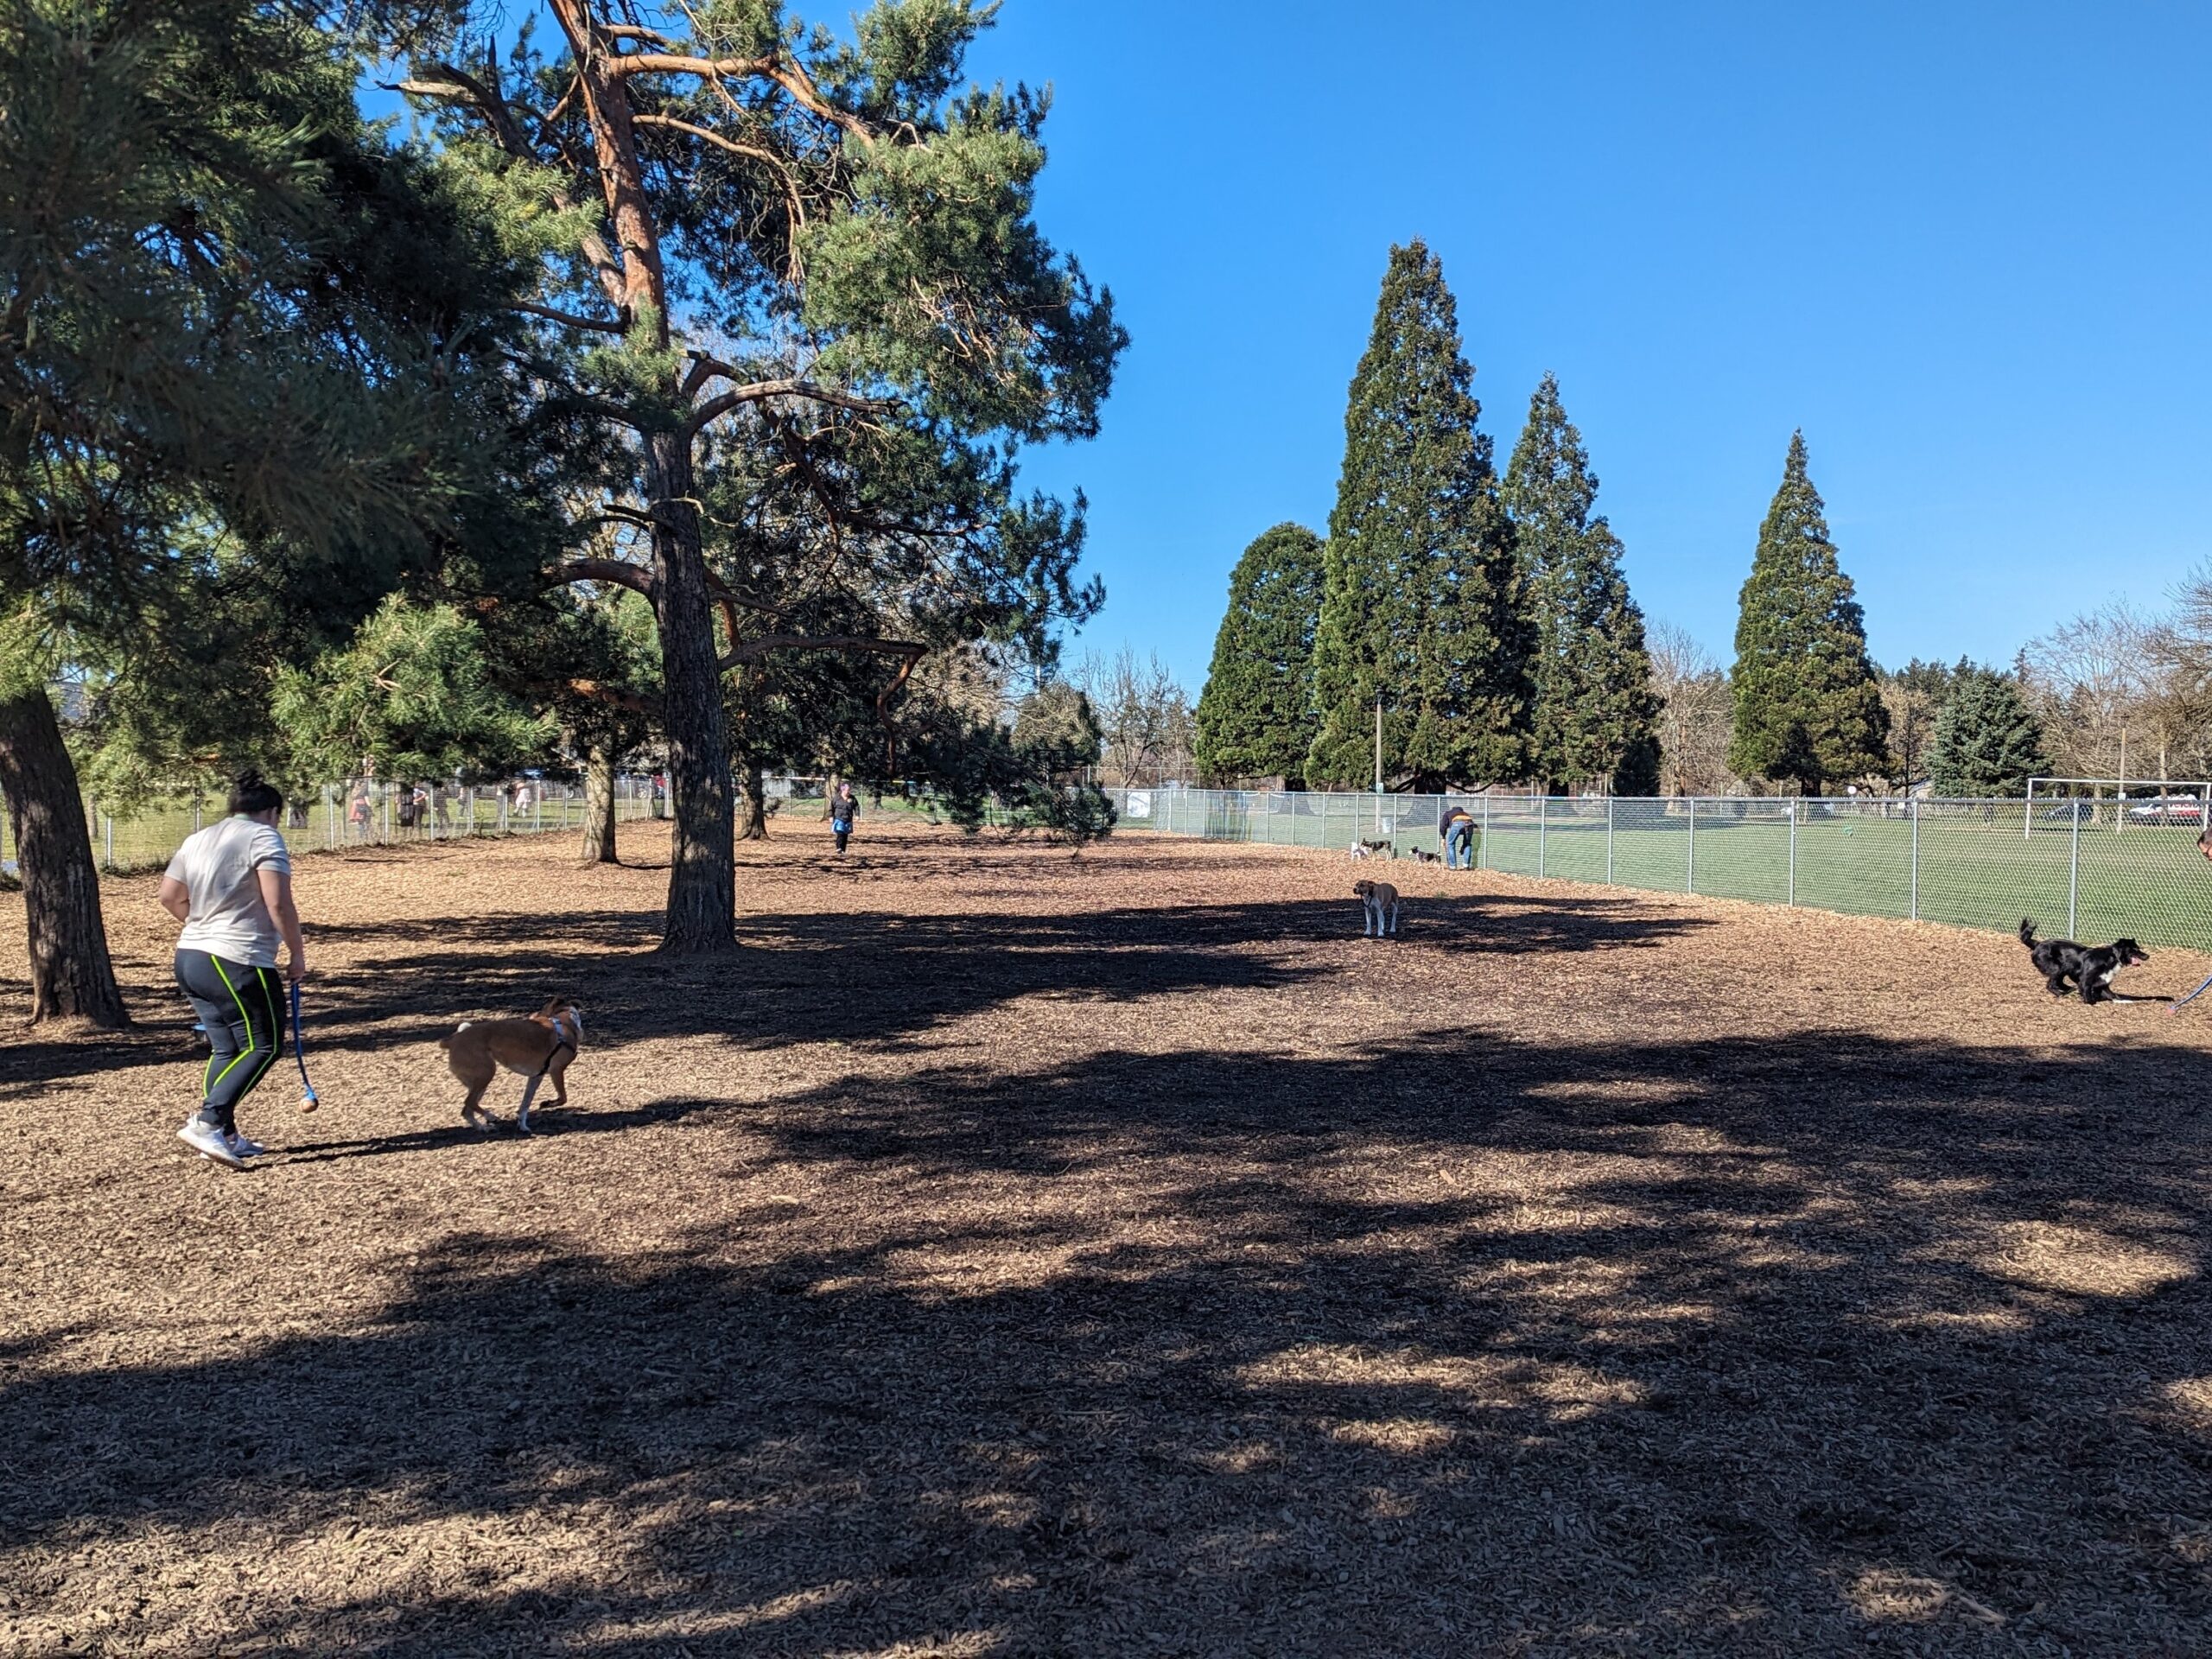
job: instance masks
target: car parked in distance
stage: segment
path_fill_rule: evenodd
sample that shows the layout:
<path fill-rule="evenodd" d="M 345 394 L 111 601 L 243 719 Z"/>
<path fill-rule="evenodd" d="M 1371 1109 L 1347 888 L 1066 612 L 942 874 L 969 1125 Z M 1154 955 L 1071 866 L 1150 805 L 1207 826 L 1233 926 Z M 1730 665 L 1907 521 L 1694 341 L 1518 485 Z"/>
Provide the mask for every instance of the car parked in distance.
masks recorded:
<path fill-rule="evenodd" d="M 2166 796 L 2130 805 L 2127 816 L 2132 822 L 2146 823 L 2198 824 L 2202 819 L 2202 802 L 2195 796 Z"/>

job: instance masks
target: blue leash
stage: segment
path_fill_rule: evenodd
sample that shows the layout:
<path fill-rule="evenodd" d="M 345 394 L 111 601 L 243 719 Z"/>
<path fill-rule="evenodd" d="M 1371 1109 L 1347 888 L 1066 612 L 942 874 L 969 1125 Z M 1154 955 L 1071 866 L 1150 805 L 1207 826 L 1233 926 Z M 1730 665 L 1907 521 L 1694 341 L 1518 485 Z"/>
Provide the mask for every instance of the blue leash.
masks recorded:
<path fill-rule="evenodd" d="M 2177 1011 L 2212 988 L 2212 978 L 2209 978 L 2194 990 L 2173 1001 L 2169 1007 L 2169 1012 Z"/>
<path fill-rule="evenodd" d="M 303 1112 L 313 1112 L 320 1103 L 310 1082 L 304 1060 L 304 1047 L 302 1029 L 300 983 L 295 980 L 290 986 L 290 1010 L 296 1059 L 302 1077 L 303 1091 L 299 1108 Z"/>

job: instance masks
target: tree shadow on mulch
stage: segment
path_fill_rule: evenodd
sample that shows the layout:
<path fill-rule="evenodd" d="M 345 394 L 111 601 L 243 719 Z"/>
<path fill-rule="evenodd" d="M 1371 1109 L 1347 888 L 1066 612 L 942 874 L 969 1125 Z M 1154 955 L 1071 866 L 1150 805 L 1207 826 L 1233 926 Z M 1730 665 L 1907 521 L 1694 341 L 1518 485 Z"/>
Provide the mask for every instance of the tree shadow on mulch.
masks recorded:
<path fill-rule="evenodd" d="M 270 1527 L 289 1538 L 337 1522 L 618 1516 L 622 1550 L 579 1557 L 565 1584 L 505 1591 L 493 1560 L 406 1603 L 242 1611 L 239 1634 L 385 1656 L 553 1650 L 596 1656 L 940 1648 L 999 1653 L 2198 1653 L 2212 1649 L 2212 1444 L 2177 1402 L 2212 1368 L 2196 1051 L 2153 1043 L 2060 1057 L 1818 1032 L 1777 1039 L 1536 1045 L 1455 1033 L 1338 1062 L 1231 1054 L 1103 1055 L 1040 1079 L 938 1071 L 863 1095 L 839 1087 L 747 1116 L 747 1132 L 830 1187 L 865 1184 L 865 1212 L 760 1205 L 652 1262 L 454 1235 L 418 1260 L 378 1330 L 301 1338 L 203 1365 L 41 1378 L 0 1389 L 0 1535 L 62 1547 L 150 1529 Z"/>
<path fill-rule="evenodd" d="M 1072 910 L 1064 915 L 918 915 L 887 910 L 739 918 L 737 954 L 700 962 L 658 956 L 645 912 L 607 910 L 533 918 L 453 917 L 336 931 L 397 947 L 318 979 L 309 992 L 309 1048 L 372 1048 L 396 1041 L 435 1039 L 461 1018 L 492 1010 L 526 1013 L 557 992 L 582 1001 L 594 1043 L 677 1034 L 718 1034 L 749 1049 L 798 1042 L 892 1043 L 989 1006 L 1038 994 L 1116 1001 L 1212 989 L 1286 988 L 1338 969 L 1338 963 L 1300 957 L 1296 947 L 1357 940 L 1360 912 L 1348 888 L 1344 903 L 1307 900 L 1160 909 Z M 1484 894 L 1409 901 L 1401 946 L 1374 943 L 1377 961 L 1393 948 L 1557 953 L 1646 947 L 1711 925 L 1701 918 L 1621 899 Z"/>

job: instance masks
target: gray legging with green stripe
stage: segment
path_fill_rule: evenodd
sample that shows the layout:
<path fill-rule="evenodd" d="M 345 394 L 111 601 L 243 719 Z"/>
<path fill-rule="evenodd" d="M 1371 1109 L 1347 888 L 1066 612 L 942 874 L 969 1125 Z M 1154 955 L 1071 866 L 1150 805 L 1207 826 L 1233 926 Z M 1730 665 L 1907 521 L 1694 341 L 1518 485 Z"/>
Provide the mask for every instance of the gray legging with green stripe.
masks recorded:
<path fill-rule="evenodd" d="M 204 1074 L 200 1121 L 226 1135 L 235 1130 L 235 1106 L 279 1058 L 283 1031 L 281 982 L 273 967 L 249 967 L 195 950 L 181 949 L 175 958 L 175 977 L 192 1003 L 208 1037 L 212 1049 Z"/>

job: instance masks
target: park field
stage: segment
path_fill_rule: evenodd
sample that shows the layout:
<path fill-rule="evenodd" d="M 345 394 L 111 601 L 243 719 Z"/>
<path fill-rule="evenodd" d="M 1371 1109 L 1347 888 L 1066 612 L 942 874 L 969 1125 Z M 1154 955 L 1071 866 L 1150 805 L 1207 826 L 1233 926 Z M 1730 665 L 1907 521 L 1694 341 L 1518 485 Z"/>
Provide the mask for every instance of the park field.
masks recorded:
<path fill-rule="evenodd" d="M 626 824 L 626 868 L 578 868 L 550 838 L 408 845 L 299 861 L 315 968 L 308 1055 L 323 1108 L 302 1117 L 289 1060 L 241 1115 L 276 1151 L 246 1175 L 194 1160 L 174 1139 L 200 1070 L 149 877 L 111 880 L 107 914 L 139 1029 L 118 1041 L 71 1043 L 12 1027 L 0 1059 L 0 1655 L 2198 1655 L 2212 1650 L 2211 997 L 2181 1014 L 2049 998 L 2011 939 L 1981 931 L 1399 864 L 1404 938 L 1364 943 L 1341 854 L 1125 836 L 1084 854 L 869 817 L 850 858 L 809 822 L 740 849 L 740 953 L 706 965 L 654 955 L 666 836 Z M 537 1136 L 467 1130 L 435 1039 L 462 1017 L 524 1011 L 560 991 L 587 1008 L 587 1046 Z M 0 994 L 23 1005 L 21 900 L 0 899 Z M 2123 988 L 2185 989 L 2212 961 L 2164 948 Z"/>

